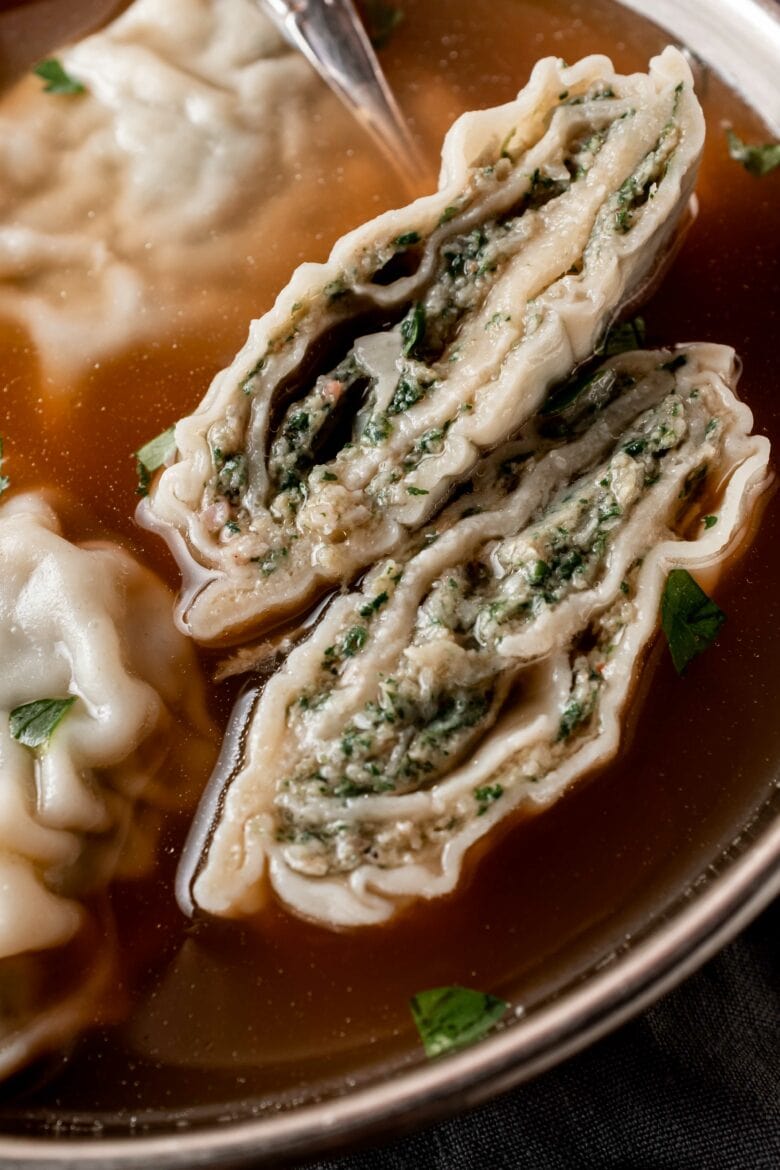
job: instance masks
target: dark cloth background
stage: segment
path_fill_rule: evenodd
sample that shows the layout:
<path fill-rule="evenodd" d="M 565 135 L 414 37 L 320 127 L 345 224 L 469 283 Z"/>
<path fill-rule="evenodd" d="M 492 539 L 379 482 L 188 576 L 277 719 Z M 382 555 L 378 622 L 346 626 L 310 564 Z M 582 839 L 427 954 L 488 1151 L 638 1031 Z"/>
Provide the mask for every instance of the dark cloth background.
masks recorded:
<path fill-rule="evenodd" d="M 475 1110 L 386 1145 L 316 1162 L 310 1170 L 573 1170 L 590 1167 L 633 1170 L 780 1170 L 780 900 L 768 909 L 738 939 L 645 1014 L 556 1069 Z"/>

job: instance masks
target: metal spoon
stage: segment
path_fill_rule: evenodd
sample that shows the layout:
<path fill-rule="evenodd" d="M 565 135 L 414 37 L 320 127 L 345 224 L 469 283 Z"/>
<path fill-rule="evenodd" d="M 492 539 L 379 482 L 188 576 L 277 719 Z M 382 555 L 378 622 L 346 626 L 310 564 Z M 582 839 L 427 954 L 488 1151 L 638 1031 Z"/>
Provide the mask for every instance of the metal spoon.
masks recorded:
<path fill-rule="evenodd" d="M 408 185 L 426 177 L 427 168 L 410 133 L 360 19 L 351 0 L 259 0 L 289 41 L 299 49 L 341 101 L 369 134 L 390 163 Z"/>

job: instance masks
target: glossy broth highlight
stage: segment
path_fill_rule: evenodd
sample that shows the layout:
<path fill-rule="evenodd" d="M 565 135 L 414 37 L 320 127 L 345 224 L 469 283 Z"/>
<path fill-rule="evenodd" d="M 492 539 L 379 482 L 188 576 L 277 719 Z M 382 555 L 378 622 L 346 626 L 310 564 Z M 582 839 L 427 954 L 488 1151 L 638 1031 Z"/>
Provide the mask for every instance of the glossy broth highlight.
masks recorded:
<path fill-rule="evenodd" d="M 729 617 L 717 644 L 679 680 L 660 642 L 645 665 L 618 760 L 543 815 L 518 822 L 477 850 L 458 894 L 414 909 L 388 926 L 358 933 L 336 933 L 299 921 L 274 904 L 262 919 L 248 924 L 189 922 L 174 903 L 173 879 L 187 819 L 172 817 L 155 879 L 116 888 L 113 899 L 126 973 L 122 990 L 133 1006 L 125 1022 L 84 1035 L 64 1062 L 55 1060 L 9 1085 L 1 1119 L 6 1128 L 48 1125 L 60 1118 L 106 1111 L 120 1128 L 132 1117 L 153 1123 L 159 1112 L 254 1099 L 256 1109 L 360 1081 L 419 1056 L 407 1007 L 408 996 L 428 986 L 461 983 L 500 994 L 527 1009 L 641 926 L 664 898 L 684 885 L 749 816 L 780 759 L 775 662 L 780 654 L 778 502 L 770 498 L 754 544 L 717 586 L 717 600 Z M 344 190 L 335 157 L 326 228 L 322 221 L 323 185 L 300 161 L 312 213 L 290 224 L 289 234 L 259 242 L 256 287 L 251 299 L 228 299 L 209 336 L 172 335 L 103 363 L 65 397 L 40 381 L 34 356 L 20 331 L 3 326 L 0 419 L 14 488 L 48 483 L 71 496 L 70 535 L 116 535 L 175 586 L 176 572 L 162 542 L 134 526 L 135 478 L 132 450 L 198 403 L 211 377 L 243 342 L 248 320 L 264 311 L 299 260 L 324 258 L 337 235 L 379 211 L 407 200 L 396 179 L 377 159 L 364 190 Z M 727 157 L 723 127 L 727 120 L 749 141 L 767 140 L 759 118 L 712 73 L 698 79 L 710 135 L 698 187 L 700 215 L 662 286 L 644 308 L 650 345 L 709 339 L 734 345 L 745 362 L 740 391 L 756 413 L 756 427 L 780 443 L 780 408 L 776 386 L 777 287 L 776 212 L 780 173 L 758 181 Z M 510 100 L 539 56 L 607 52 L 620 70 L 642 69 L 668 39 L 660 30 L 605 0 L 405 0 L 405 18 L 382 54 L 401 104 L 426 111 L 416 128 L 433 162 L 450 121 L 462 111 Z M 223 725 L 242 680 L 212 687 L 212 707 Z M 202 655 L 207 674 L 215 661 L 212 653 Z M 364 149 L 357 129 L 353 149 Z"/>

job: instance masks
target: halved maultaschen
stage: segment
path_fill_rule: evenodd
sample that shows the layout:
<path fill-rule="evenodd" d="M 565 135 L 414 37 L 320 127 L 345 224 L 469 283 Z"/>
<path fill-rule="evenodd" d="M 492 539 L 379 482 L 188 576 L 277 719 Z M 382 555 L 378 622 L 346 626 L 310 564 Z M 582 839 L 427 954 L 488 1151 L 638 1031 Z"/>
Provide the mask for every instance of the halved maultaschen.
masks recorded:
<path fill-rule="evenodd" d="M 252 325 L 248 342 L 228 370 L 218 375 L 200 407 L 176 426 L 177 461 L 164 471 L 142 508 L 142 521 L 167 535 L 187 581 L 179 615 L 193 637 L 207 642 L 234 639 L 300 611 L 331 583 L 348 580 L 381 557 L 397 554 L 438 509 L 483 454 L 515 434 L 539 407 L 550 387 L 590 355 L 621 306 L 639 291 L 668 249 L 690 197 L 702 149 L 704 126 L 688 66 L 679 51 L 669 48 L 651 62 L 649 73 L 620 76 L 605 56 L 590 56 L 570 67 L 552 58 L 540 61 L 518 99 L 502 107 L 465 115 L 453 126 L 445 142 L 439 191 L 380 217 L 339 241 L 327 263 L 300 266 L 270 313 Z"/>
<path fill-rule="evenodd" d="M 240 764 L 225 788 L 209 793 L 190 854 L 189 890 L 196 906 L 216 915 L 236 916 L 260 909 L 270 887 L 298 913 L 336 926 L 381 922 L 413 898 L 438 896 L 456 887 L 466 850 L 513 809 L 545 807 L 574 780 L 615 754 L 621 718 L 638 663 L 659 622 L 659 602 L 670 569 L 718 567 L 743 529 L 756 491 L 765 482 L 769 443 L 751 433 L 752 413 L 734 396 L 735 354 L 725 346 L 702 345 L 621 355 L 553 393 L 515 442 L 495 453 L 412 553 L 377 563 L 358 589 L 333 600 L 321 621 L 259 694 L 243 741 Z"/>

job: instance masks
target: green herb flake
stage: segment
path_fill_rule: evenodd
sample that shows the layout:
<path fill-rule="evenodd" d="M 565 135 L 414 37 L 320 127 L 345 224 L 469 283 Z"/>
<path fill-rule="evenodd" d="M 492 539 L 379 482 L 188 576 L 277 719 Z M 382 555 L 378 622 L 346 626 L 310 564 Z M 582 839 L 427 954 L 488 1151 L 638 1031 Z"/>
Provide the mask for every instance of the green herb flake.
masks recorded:
<path fill-rule="evenodd" d="M 365 626 L 356 626 L 348 630 L 344 637 L 342 645 L 342 653 L 344 657 L 352 657 L 364 647 L 368 637 L 368 631 Z"/>
<path fill-rule="evenodd" d="M 285 547 L 279 547 L 270 550 L 263 556 L 251 558 L 251 563 L 257 564 L 261 573 L 265 576 L 269 576 L 278 568 L 281 561 L 289 555 L 289 550 Z"/>
<path fill-rule="evenodd" d="M 420 243 L 421 237 L 418 231 L 411 231 L 410 232 L 404 233 L 395 238 L 393 242 L 395 247 L 401 249 Z"/>
<path fill-rule="evenodd" d="M 705 529 L 709 529 L 713 527 L 717 524 L 718 520 L 718 516 L 710 514 L 703 517 L 703 522 Z"/>
<path fill-rule="evenodd" d="M 676 671 L 681 675 L 691 660 L 706 649 L 716 638 L 725 620 L 725 615 L 700 587 L 688 571 L 683 569 L 674 569 L 669 573 L 662 598 L 661 609 L 662 626 Z"/>
<path fill-rule="evenodd" d="M 9 727 L 12 737 L 22 744 L 32 749 L 45 748 L 57 727 L 76 700 L 75 695 L 65 698 L 52 698 L 36 700 L 17 707 L 10 712 Z"/>
<path fill-rule="evenodd" d="M 9 477 L 3 474 L 2 475 L 3 457 L 3 437 L 0 435 L 0 495 L 2 495 L 4 491 L 8 489 L 10 482 Z"/>
<path fill-rule="evenodd" d="M 414 496 L 425 496 L 429 494 L 428 490 L 417 487 L 413 485 L 408 485 L 407 490 L 408 494 Z"/>
<path fill-rule="evenodd" d="M 459 213 L 460 209 L 457 205 L 449 205 L 444 210 L 439 220 L 439 225 L 447 224 L 451 219 Z"/>
<path fill-rule="evenodd" d="M 388 419 L 382 414 L 372 414 L 367 421 L 362 433 L 360 437 L 362 442 L 366 443 L 372 446 L 379 446 L 388 438 L 392 431 L 392 426 Z"/>
<path fill-rule="evenodd" d="M 388 595 L 386 591 L 382 591 L 369 601 L 360 607 L 359 612 L 360 616 L 367 618 L 372 617 L 388 600 Z"/>
<path fill-rule="evenodd" d="M 510 161 L 514 161 L 509 151 L 509 145 L 517 132 L 517 127 L 515 126 L 508 132 L 501 145 L 499 157 L 509 159 Z"/>
<path fill-rule="evenodd" d="M 727 132 L 728 149 L 730 157 L 741 164 L 748 172 L 757 177 L 762 177 L 768 174 L 780 165 L 780 143 L 769 143 L 761 145 L 753 145 L 743 142 L 730 128 Z"/>
<path fill-rule="evenodd" d="M 73 78 L 67 73 L 58 59 L 54 58 L 48 58 L 38 63 L 34 69 L 34 73 L 45 82 L 43 89 L 46 93 L 61 95 L 73 95 L 85 92 L 85 86 Z"/>
<path fill-rule="evenodd" d="M 363 8 L 365 15 L 365 27 L 371 43 L 375 49 L 381 49 L 385 47 L 392 35 L 404 19 L 404 11 L 397 5 L 389 3 L 384 0 L 364 0 Z"/>
<path fill-rule="evenodd" d="M 583 722 L 587 715 L 581 703 L 575 699 L 571 699 L 566 705 L 562 711 L 556 743 L 568 739 L 576 727 Z"/>
<path fill-rule="evenodd" d="M 487 811 L 490 805 L 500 798 L 504 792 L 503 786 L 499 784 L 481 786 L 474 790 L 474 797 L 478 805 L 478 816 L 484 815 Z"/>
<path fill-rule="evenodd" d="M 151 478 L 154 473 L 173 459 L 176 452 L 176 445 L 173 425 L 145 444 L 135 453 L 138 482 L 137 494 L 143 497 L 147 495 Z"/>
<path fill-rule="evenodd" d="M 391 400 L 387 408 L 387 413 L 393 415 L 404 412 L 424 397 L 425 391 L 416 380 L 405 376 L 401 376 L 395 389 Z"/>
<path fill-rule="evenodd" d="M 427 1056 L 432 1057 L 470 1045 L 481 1038 L 493 1028 L 509 1009 L 509 1004 L 495 996 L 467 988 L 454 986 L 433 989 L 417 993 L 410 1001 L 411 1012 Z"/>
<path fill-rule="evenodd" d="M 424 338 L 426 322 L 425 317 L 425 310 L 422 304 L 416 303 L 409 311 L 402 321 L 400 329 L 403 345 L 403 353 L 407 356 L 412 355 L 420 346 Z"/>

